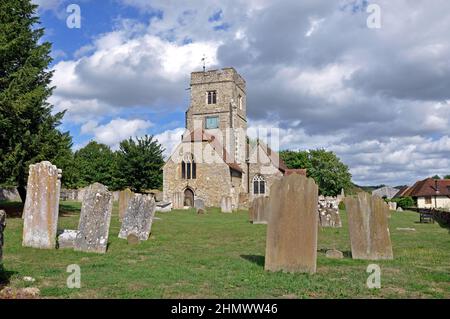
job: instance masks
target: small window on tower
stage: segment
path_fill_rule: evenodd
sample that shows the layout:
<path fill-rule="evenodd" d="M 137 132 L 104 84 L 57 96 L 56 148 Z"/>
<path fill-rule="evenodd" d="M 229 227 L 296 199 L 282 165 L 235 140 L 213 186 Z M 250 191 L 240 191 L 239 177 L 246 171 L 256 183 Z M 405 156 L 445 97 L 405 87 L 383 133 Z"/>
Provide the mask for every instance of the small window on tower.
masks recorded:
<path fill-rule="evenodd" d="M 205 128 L 208 129 L 215 129 L 219 128 L 219 117 L 207 117 L 206 119 Z"/>
<path fill-rule="evenodd" d="M 243 98 L 240 94 L 238 97 L 238 103 L 239 109 L 241 109 L 242 111 L 243 107 Z"/>
<path fill-rule="evenodd" d="M 217 102 L 217 92 L 215 91 L 208 91 L 208 93 L 207 100 L 208 104 L 216 104 Z"/>

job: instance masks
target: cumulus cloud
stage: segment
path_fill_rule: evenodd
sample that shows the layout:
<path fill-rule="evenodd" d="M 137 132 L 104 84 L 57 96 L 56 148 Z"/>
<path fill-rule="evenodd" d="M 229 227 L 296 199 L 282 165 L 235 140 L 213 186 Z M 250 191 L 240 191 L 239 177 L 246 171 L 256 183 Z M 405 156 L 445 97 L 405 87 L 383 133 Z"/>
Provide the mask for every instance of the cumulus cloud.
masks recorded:
<path fill-rule="evenodd" d="M 84 130 L 109 143 L 115 142 L 105 125 L 97 125 L 105 114 L 116 117 L 127 109 L 141 107 L 158 112 L 183 111 L 187 106 L 185 89 L 188 85 L 189 73 L 201 67 L 200 59 L 205 54 L 208 58 L 208 67 L 234 66 L 247 79 L 248 115 L 252 126 L 280 126 L 280 147 L 294 149 L 322 147 L 335 151 L 350 167 L 355 181 L 362 184 L 377 183 L 403 184 L 436 174 L 450 174 L 449 163 L 450 73 L 450 41 L 448 36 L 450 1 L 437 0 L 431 5 L 425 2 L 378 0 L 382 16 L 381 29 L 368 29 L 366 7 L 369 2 L 362 0 L 301 0 L 271 1 L 267 0 L 197 1 L 187 2 L 160 0 L 115 0 L 120 3 L 152 14 L 148 21 L 123 20 L 113 31 L 100 35 L 90 44 L 79 49 L 72 59 L 56 64 L 54 81 L 57 89 L 53 98 L 58 109 L 68 108 L 68 118 L 83 125 Z M 169 150 L 178 142 L 182 128 L 159 133 L 158 137 Z"/>
<path fill-rule="evenodd" d="M 120 142 L 130 137 L 134 137 L 139 136 L 145 134 L 146 130 L 153 125 L 150 121 L 146 121 L 139 119 L 130 120 L 126 120 L 121 118 L 117 118 L 112 120 L 108 123 L 104 125 L 100 125 L 94 121 L 89 121 L 81 126 L 81 134 L 92 134 L 95 140 L 102 143 L 112 146 L 113 149 L 117 149 Z"/>

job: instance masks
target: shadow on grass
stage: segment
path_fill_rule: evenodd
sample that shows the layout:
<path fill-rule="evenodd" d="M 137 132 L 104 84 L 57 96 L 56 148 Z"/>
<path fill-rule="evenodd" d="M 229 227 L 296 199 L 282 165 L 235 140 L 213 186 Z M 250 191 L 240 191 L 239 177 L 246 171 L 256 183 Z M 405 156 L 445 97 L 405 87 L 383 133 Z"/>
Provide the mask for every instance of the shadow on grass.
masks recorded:
<path fill-rule="evenodd" d="M 261 267 L 264 267 L 265 263 L 265 256 L 255 255 L 240 255 L 240 257 Z"/>
<path fill-rule="evenodd" d="M 76 215 L 80 212 L 80 209 L 71 205 L 60 203 L 59 208 L 59 216 L 62 217 L 68 217 Z"/>
<path fill-rule="evenodd" d="M 0 290 L 4 287 L 8 285 L 10 281 L 11 276 L 12 276 L 18 273 L 17 272 L 5 270 L 3 265 L 1 263 L 0 266 Z"/>
<path fill-rule="evenodd" d="M 0 210 L 4 210 L 6 213 L 7 218 L 21 218 L 22 216 L 23 209 L 24 205 L 20 202 L 19 202 L 0 201 Z"/>

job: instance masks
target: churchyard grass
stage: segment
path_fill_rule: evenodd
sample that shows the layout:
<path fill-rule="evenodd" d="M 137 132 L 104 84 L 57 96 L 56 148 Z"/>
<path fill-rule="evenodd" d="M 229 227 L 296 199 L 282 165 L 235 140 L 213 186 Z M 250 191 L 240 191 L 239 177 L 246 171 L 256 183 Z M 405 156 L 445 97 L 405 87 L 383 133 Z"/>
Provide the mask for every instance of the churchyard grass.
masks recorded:
<path fill-rule="evenodd" d="M 37 287 L 41 290 L 41 297 L 60 298 L 450 298 L 450 232 L 437 224 L 418 224 L 419 216 L 415 212 L 392 213 L 389 220 L 395 260 L 370 262 L 350 259 L 350 244 L 346 214 L 341 211 L 343 228 L 319 228 L 317 274 L 301 274 L 271 273 L 264 271 L 266 225 L 253 225 L 249 223 L 247 210 L 232 214 L 221 214 L 218 209 L 208 209 L 206 215 L 198 215 L 192 210 L 155 214 L 161 219 L 153 222 L 151 239 L 136 246 L 127 245 L 127 241 L 116 238 L 119 232 L 118 207 L 115 202 L 111 223 L 108 252 L 104 255 L 78 252 L 71 250 L 42 250 L 22 247 L 22 218 L 9 218 L 5 234 L 4 261 L 4 277 L 9 278 L 9 286 L 18 288 Z M 81 203 L 62 202 L 60 206 L 59 229 L 77 229 Z M 81 289 L 68 289 L 66 283 L 67 278 L 66 267 L 74 263 L 81 267 Z M 381 266 L 381 289 L 368 289 L 366 285 L 368 265 L 374 263 Z M 340 260 L 326 259 L 325 251 L 334 248 L 344 251 L 345 258 Z M 18 210 L 20 204 L 0 202 L 0 206 Z M 25 275 L 37 279 L 34 283 L 24 282 Z M 396 228 L 415 228 L 416 231 L 400 230 Z"/>

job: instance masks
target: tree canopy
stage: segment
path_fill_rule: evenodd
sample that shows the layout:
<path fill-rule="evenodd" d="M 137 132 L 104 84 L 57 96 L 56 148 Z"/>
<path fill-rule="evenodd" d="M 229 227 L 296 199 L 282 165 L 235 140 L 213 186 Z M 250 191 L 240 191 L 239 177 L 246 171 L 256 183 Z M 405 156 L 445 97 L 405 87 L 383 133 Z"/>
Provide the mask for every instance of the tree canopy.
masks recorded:
<path fill-rule="evenodd" d="M 72 144 L 69 133 L 63 133 L 58 130 L 65 112 L 52 113 L 53 108 L 47 101 L 53 90 L 51 85 L 52 72 L 48 70 L 52 60 L 50 56 L 51 43 L 40 41 L 44 34 L 44 29 L 39 27 L 39 19 L 36 15 L 37 6 L 29 0 L 0 1 L 0 140 L 0 184 L 8 183 L 17 185 L 23 201 L 26 195 L 25 187 L 27 179 L 29 165 L 38 162 L 45 160 L 63 164 L 63 159 L 70 151 Z"/>
<path fill-rule="evenodd" d="M 301 151 L 291 151 L 289 150 L 280 152 L 281 157 L 289 168 L 294 169 L 302 168 L 307 170 L 307 176 L 313 178 L 318 185 L 320 194 L 327 196 L 337 196 L 343 188 L 346 192 L 352 189 L 351 175 L 347 166 L 337 157 L 335 153 L 321 149 L 315 149 L 317 150 Z"/>

